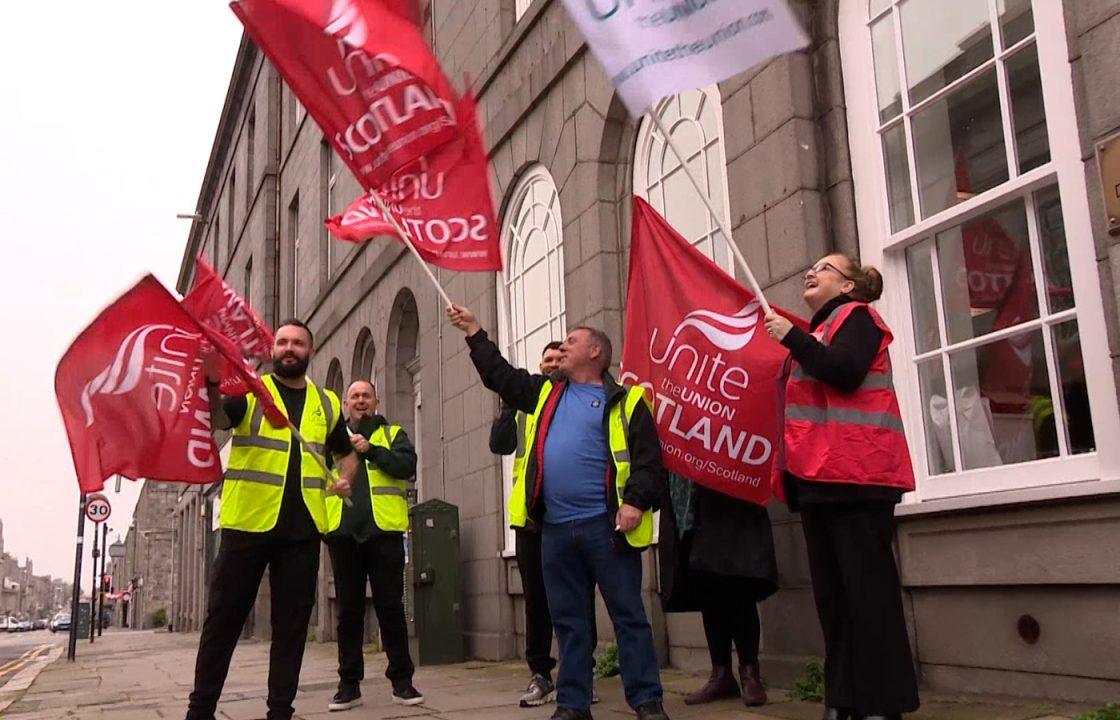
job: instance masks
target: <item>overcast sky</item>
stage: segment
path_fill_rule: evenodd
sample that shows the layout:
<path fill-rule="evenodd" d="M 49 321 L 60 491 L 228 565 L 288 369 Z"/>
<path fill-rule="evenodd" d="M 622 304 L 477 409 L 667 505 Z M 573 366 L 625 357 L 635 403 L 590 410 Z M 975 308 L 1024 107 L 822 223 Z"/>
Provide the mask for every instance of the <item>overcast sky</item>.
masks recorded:
<path fill-rule="evenodd" d="M 145 273 L 152 272 L 173 291 L 189 225 L 174 215 L 193 211 L 239 43 L 242 28 L 224 1 L 214 0 L 162 3 L 119 0 L 103 3 L 62 0 L 50 3 L 6 2 L 0 8 L 0 240 L 6 255 L 0 265 L 0 318 L 6 339 L 0 387 L 0 510 L 6 550 L 21 559 L 31 557 L 37 574 L 72 577 L 78 494 L 69 448 L 53 392 L 53 374 L 59 358 L 79 331 L 104 307 Z M 113 496 L 111 481 L 106 487 L 113 505 L 110 540 L 127 530 L 140 485 L 125 481 L 125 492 Z M 88 546 L 83 582 L 89 584 Z"/>

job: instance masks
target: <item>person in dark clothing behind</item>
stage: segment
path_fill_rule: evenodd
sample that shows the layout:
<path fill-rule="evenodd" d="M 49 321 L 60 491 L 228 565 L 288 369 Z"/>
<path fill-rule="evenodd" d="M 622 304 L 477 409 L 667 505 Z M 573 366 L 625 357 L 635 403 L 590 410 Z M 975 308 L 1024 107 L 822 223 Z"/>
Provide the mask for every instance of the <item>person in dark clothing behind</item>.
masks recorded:
<path fill-rule="evenodd" d="M 615 627 L 626 700 L 640 720 L 667 720 L 653 635 L 641 599 L 642 570 L 640 552 L 653 543 L 653 512 L 662 503 L 665 479 L 656 427 L 644 389 L 618 385 L 609 372 L 612 353 L 610 338 L 600 330 L 583 326 L 571 329 L 561 348 L 560 375 L 550 378 L 510 366 L 469 309 L 453 304 L 447 311 L 450 322 L 466 334 L 472 360 L 485 386 L 499 394 L 508 404 L 536 418 L 526 440 L 528 451 L 525 473 L 524 512 L 541 529 L 542 559 L 548 601 L 560 648 L 556 720 L 586 720 L 591 717 L 593 654 L 590 617 L 595 586 L 599 587 Z"/>
<path fill-rule="evenodd" d="M 761 629 L 757 604 L 778 590 L 777 567 L 771 523 L 766 508 L 707 489 L 675 474 L 668 475 L 672 511 L 662 511 L 659 544 L 662 606 L 666 612 L 700 612 L 713 668 L 709 680 L 702 688 L 684 698 L 687 705 L 710 703 L 725 698 L 740 696 L 747 706 L 765 705 L 767 698 L 761 679 L 758 658 Z M 732 671 L 732 643 L 738 656 L 739 686 Z"/>
<path fill-rule="evenodd" d="M 410 657 L 404 604 L 404 534 L 408 529 L 407 481 L 415 476 L 417 460 L 415 449 L 406 432 L 377 413 L 379 400 L 372 382 L 357 380 L 348 388 L 346 400 L 350 441 L 362 462 L 352 485 L 352 506 L 341 508 L 341 526 L 325 538 L 331 559 L 339 605 L 337 629 L 340 680 L 337 692 L 327 707 L 332 711 L 346 710 L 361 704 L 360 682 L 364 679 L 363 647 L 366 586 L 371 584 L 374 606 L 388 660 L 386 675 L 392 685 L 392 702 L 406 706 L 420 704 L 425 700 L 412 684 L 414 665 Z"/>
<path fill-rule="evenodd" d="M 268 683 L 268 720 L 291 719 L 317 582 L 321 535 L 333 529 L 327 507 L 328 478 L 286 425 L 274 428 L 264 417 L 262 404 L 252 395 L 223 398 L 219 391 L 220 363 L 212 352 L 204 360 L 214 429 L 231 429 L 232 447 L 222 489 L 220 545 L 210 579 L 208 605 L 200 640 L 186 720 L 213 720 L 236 644 L 255 601 L 265 569 L 270 569 L 272 635 Z M 266 388 L 309 445 L 324 446 L 336 457 L 341 476 L 331 489 L 336 495 L 347 496 L 358 463 L 345 430 L 339 399 L 333 393 L 312 383 L 305 375 L 314 351 L 312 332 L 301 322 L 292 318 L 278 326 L 273 351 L 274 373 L 261 377 Z"/>
<path fill-rule="evenodd" d="M 766 316 L 767 331 L 790 350 L 794 364 L 786 387 L 783 449 L 785 472 L 778 489 L 785 494 L 790 509 L 801 513 L 817 609 L 826 645 L 826 720 L 890 720 L 919 708 L 917 684 L 902 605 L 900 581 L 892 548 L 894 507 L 905 492 L 914 489 L 914 477 L 893 384 L 888 348 L 893 336 L 877 312 L 868 305 L 882 295 L 882 279 L 878 271 L 843 255 L 829 255 L 815 264 L 804 276 L 803 296 L 813 314 L 808 334 L 774 312 Z"/>
<path fill-rule="evenodd" d="M 551 656 L 553 625 L 548 606 L 541 560 L 540 530 L 525 516 L 524 473 L 527 459 L 525 437 L 529 415 L 501 401 L 499 415 L 492 424 L 489 442 L 490 452 L 500 455 L 514 455 L 513 482 L 509 506 L 510 522 L 515 532 L 515 551 L 522 584 L 525 609 L 526 637 L 525 657 L 531 673 L 530 683 L 519 702 L 521 707 L 537 707 L 555 700 L 555 687 L 551 674 L 557 662 Z M 561 342 L 551 341 L 543 349 L 539 366 L 540 374 L 551 377 L 559 368 Z M 592 597 L 591 620 L 591 634 L 593 645 L 598 638 L 593 595 Z M 597 703 L 598 699 L 593 690 L 592 703 Z"/>

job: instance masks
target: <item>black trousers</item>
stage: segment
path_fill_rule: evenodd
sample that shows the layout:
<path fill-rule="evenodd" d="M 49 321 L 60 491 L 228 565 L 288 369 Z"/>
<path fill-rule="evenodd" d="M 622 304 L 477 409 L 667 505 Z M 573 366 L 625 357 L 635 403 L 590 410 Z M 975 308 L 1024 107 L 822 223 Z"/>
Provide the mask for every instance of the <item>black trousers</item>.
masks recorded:
<path fill-rule="evenodd" d="M 551 679 L 557 661 L 551 656 L 553 625 L 547 599 L 542 568 L 540 534 L 531 530 L 516 530 L 515 535 L 515 546 L 519 572 L 521 577 L 524 595 L 526 634 L 525 657 L 531 672 Z"/>
<path fill-rule="evenodd" d="M 551 656 L 553 631 L 553 625 L 546 594 L 541 556 L 541 538 L 539 532 L 531 530 L 515 530 L 515 551 L 524 594 L 526 637 L 525 657 L 531 673 L 541 675 L 551 680 L 557 661 Z M 597 639 L 597 625 L 593 600 L 591 610 L 591 631 L 594 643 Z"/>
<path fill-rule="evenodd" d="M 758 610 L 748 582 L 742 578 L 730 577 L 697 571 L 693 571 L 691 579 L 695 584 L 706 638 L 713 667 L 731 667 L 733 643 L 740 665 L 751 665 L 758 662 L 761 628 Z"/>
<path fill-rule="evenodd" d="M 404 540 L 401 534 L 381 534 L 361 543 L 346 537 L 332 538 L 327 542 L 331 558 L 339 607 L 337 627 L 340 687 L 357 687 L 364 678 L 364 663 L 363 650 L 366 586 L 371 585 L 374 607 L 388 660 L 386 676 L 394 686 L 411 683 L 415 668 L 409 653 L 407 626 L 403 601 L 404 585 Z"/>
<path fill-rule="evenodd" d="M 892 547 L 894 502 L 855 502 L 818 504 L 803 507 L 801 512 L 816 605 L 826 645 L 825 676 L 826 706 L 854 710 L 860 713 L 888 715 L 914 711 L 919 705 L 917 685 L 902 604 L 900 583 Z"/>
<path fill-rule="evenodd" d="M 266 534 L 229 533 L 223 532 L 211 579 L 207 612 L 201 635 L 195 670 L 194 689 L 190 696 L 187 720 L 212 720 L 227 676 L 232 656 L 246 619 L 254 604 L 265 567 L 269 569 L 272 635 L 268 683 L 268 720 L 290 720 L 294 711 L 292 704 L 297 692 L 310 615 L 314 604 L 320 552 L 320 537 L 297 541 L 278 539 Z"/>

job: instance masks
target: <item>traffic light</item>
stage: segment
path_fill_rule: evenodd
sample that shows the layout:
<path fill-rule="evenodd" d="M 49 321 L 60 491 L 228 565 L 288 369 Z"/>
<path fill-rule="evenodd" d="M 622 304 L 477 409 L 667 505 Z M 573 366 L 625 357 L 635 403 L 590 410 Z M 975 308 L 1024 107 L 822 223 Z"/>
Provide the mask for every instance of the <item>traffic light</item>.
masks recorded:
<path fill-rule="evenodd" d="M 102 577 L 102 591 L 108 593 L 112 592 L 112 576 L 107 574 Z"/>

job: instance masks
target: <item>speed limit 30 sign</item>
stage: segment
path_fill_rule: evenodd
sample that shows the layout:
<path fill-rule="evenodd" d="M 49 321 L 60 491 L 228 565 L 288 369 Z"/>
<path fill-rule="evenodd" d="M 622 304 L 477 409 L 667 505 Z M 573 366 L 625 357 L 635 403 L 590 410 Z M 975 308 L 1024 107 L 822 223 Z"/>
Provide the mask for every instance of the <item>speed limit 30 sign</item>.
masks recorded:
<path fill-rule="evenodd" d="M 100 523 L 106 521 L 111 516 L 111 507 L 108 498 L 100 494 L 96 494 L 89 497 L 87 501 L 86 510 L 86 515 L 88 519 L 95 523 Z"/>

